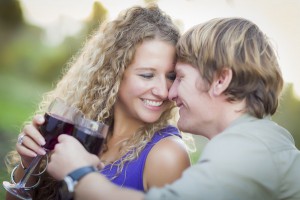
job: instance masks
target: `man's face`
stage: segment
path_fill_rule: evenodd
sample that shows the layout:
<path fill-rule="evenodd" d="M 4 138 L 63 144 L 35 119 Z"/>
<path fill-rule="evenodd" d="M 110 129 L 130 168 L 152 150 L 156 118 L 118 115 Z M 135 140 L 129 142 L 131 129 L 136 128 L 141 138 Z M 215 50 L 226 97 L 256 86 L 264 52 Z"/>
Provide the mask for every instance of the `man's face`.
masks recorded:
<path fill-rule="evenodd" d="M 206 88 L 203 80 L 199 72 L 196 68 L 189 64 L 179 62 L 176 65 L 176 78 L 173 84 L 170 89 L 169 94 L 169 99 L 175 101 L 179 109 L 179 113 L 180 117 L 178 121 L 178 128 L 182 131 L 195 134 L 202 135 L 209 137 L 206 133 L 208 127 L 211 121 L 213 113 L 213 99 L 209 93 Z"/>

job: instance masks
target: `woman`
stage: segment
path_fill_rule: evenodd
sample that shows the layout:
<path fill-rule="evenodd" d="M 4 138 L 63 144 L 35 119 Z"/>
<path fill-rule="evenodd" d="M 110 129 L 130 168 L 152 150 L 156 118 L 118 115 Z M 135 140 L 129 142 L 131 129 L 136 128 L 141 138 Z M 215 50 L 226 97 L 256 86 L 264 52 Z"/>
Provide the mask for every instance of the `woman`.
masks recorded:
<path fill-rule="evenodd" d="M 70 68 L 59 82 L 54 90 L 46 94 L 40 105 L 39 113 L 44 113 L 50 102 L 57 97 L 64 99 L 67 103 L 80 109 L 87 118 L 107 123 L 111 128 L 105 142 L 105 146 L 99 156 L 105 165 L 101 173 L 118 185 L 134 188 L 145 192 L 152 186 L 160 187 L 177 179 L 181 176 L 182 171 L 190 165 L 189 157 L 178 130 L 178 129 L 168 124 L 173 117 L 172 111 L 175 105 L 168 100 L 168 91 L 175 77 L 174 68 L 176 60 L 175 46 L 179 37 L 179 32 L 169 17 L 153 4 L 145 8 L 141 7 L 133 7 L 123 12 L 114 20 L 106 24 L 103 24 L 87 43 L 77 58 L 70 64 Z M 27 167 L 34 156 L 45 153 L 41 147 L 44 143 L 44 139 L 36 129 L 45 120 L 38 115 L 33 118 L 32 123 L 25 126 L 21 134 L 25 134 L 22 143 L 17 143 L 16 149 L 21 158 L 23 167 Z M 32 193 L 35 199 L 57 199 L 57 183 L 50 177 L 44 174 L 40 185 Z M 14 174 L 15 182 L 24 174 L 24 169 L 19 165 Z M 36 179 L 34 176 L 28 185 L 36 183 Z M 11 195 L 7 195 L 7 199 L 15 199 Z M 11 158 L 17 160 L 16 155 Z"/>

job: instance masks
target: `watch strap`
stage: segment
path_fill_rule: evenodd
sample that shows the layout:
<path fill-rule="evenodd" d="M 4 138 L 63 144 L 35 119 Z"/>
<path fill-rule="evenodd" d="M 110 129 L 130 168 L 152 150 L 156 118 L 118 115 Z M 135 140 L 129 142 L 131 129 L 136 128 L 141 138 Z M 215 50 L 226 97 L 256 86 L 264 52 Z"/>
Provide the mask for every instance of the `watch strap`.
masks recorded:
<path fill-rule="evenodd" d="M 86 166 L 75 170 L 68 174 L 68 176 L 72 178 L 74 182 L 75 181 L 78 182 L 82 177 L 92 172 L 94 172 L 98 170 L 95 167 L 91 166 Z"/>

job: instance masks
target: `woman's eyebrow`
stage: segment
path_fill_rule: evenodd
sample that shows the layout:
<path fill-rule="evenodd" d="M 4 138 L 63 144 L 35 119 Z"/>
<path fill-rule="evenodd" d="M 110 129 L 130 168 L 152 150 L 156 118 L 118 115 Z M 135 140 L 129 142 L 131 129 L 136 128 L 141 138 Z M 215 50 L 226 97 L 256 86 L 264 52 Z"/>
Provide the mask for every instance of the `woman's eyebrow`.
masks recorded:
<path fill-rule="evenodd" d="M 149 68 L 151 67 L 147 68 L 139 67 L 141 68 L 136 68 L 133 70 L 138 71 L 156 71 L 156 69 L 154 68 Z"/>

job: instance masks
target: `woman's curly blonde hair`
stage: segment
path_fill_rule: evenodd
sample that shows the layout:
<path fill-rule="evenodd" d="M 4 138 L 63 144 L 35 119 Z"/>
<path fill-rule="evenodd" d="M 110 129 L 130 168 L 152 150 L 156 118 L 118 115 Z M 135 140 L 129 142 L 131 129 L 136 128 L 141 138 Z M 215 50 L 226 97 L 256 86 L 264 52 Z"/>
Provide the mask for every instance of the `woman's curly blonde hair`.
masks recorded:
<path fill-rule="evenodd" d="M 59 97 L 66 101 L 69 105 L 79 108 L 84 114 L 88 118 L 106 123 L 112 127 L 114 121 L 113 110 L 114 105 L 118 97 L 118 93 L 124 72 L 133 59 L 136 49 L 143 41 L 156 39 L 170 43 L 175 46 L 179 38 L 179 30 L 172 21 L 170 17 L 163 12 L 155 5 L 152 4 L 145 7 L 138 6 L 132 7 L 120 13 L 116 19 L 107 23 L 103 23 L 97 31 L 96 30 L 76 57 L 69 62 L 61 80 L 57 83 L 56 88 L 43 96 L 43 99 L 39 106 L 37 113 L 44 113 L 52 100 L 57 97 Z M 173 113 L 174 104 L 169 102 L 168 108 L 154 124 L 148 124 L 137 131 L 134 136 L 126 141 L 126 147 L 122 148 L 122 156 L 127 152 L 131 152 L 121 162 L 119 166 L 119 172 L 123 169 L 124 163 L 136 158 L 155 133 L 162 128 L 168 125 L 173 117 Z M 57 199 L 57 184 L 50 176 L 44 175 L 42 184 L 35 192 L 35 199 Z M 11 156 L 12 160 L 18 161 L 16 153 L 15 156 Z M 109 132 L 108 139 L 111 137 L 112 131 Z"/>

